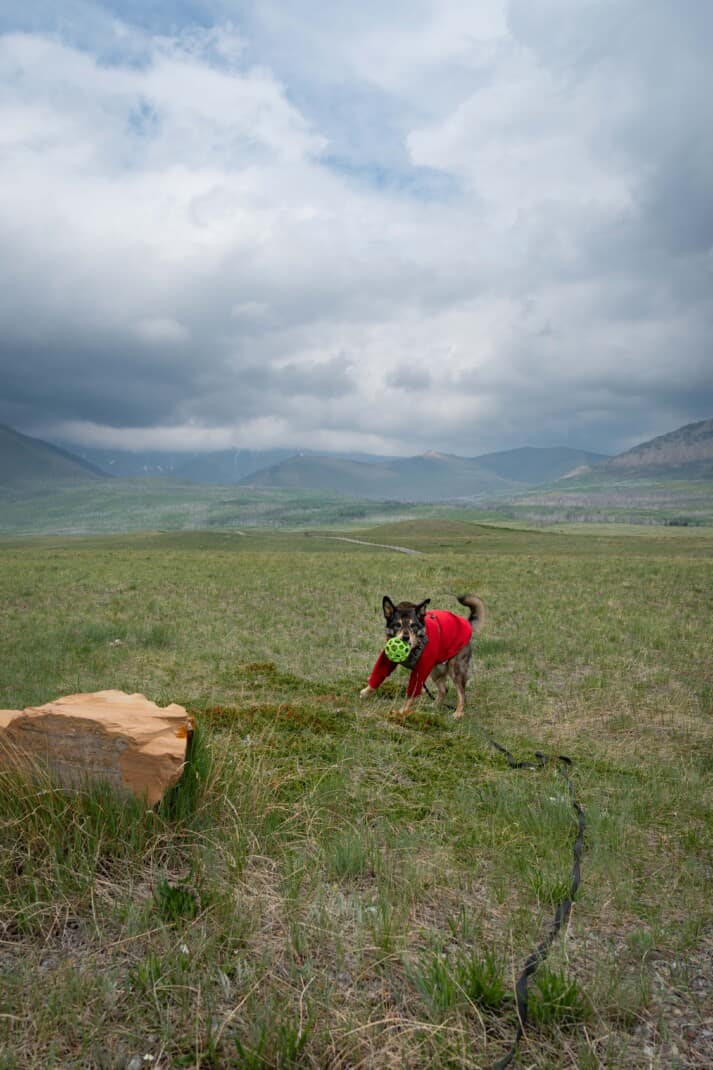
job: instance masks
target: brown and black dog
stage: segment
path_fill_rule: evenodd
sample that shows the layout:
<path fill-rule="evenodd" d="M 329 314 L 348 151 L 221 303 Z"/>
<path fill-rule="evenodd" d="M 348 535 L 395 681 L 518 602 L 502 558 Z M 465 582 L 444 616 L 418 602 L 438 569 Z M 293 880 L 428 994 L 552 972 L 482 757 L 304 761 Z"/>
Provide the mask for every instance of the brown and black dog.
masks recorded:
<path fill-rule="evenodd" d="M 404 601 L 396 604 L 386 595 L 382 603 L 386 626 L 386 638 L 399 637 L 410 645 L 410 653 L 402 665 L 411 670 L 406 699 L 402 712 L 407 713 L 420 693 L 428 677 L 432 676 L 437 688 L 436 702 L 440 704 L 446 695 L 448 677 L 452 677 L 457 693 L 457 705 L 453 717 L 462 718 L 465 707 L 465 690 L 472 653 L 472 637 L 480 631 L 485 619 L 485 608 L 480 598 L 475 595 L 460 595 L 457 600 L 471 610 L 468 618 L 443 610 L 427 611 L 430 599 L 417 603 Z M 373 668 L 366 687 L 359 693 L 362 698 L 371 695 L 397 666 L 382 651 Z"/>

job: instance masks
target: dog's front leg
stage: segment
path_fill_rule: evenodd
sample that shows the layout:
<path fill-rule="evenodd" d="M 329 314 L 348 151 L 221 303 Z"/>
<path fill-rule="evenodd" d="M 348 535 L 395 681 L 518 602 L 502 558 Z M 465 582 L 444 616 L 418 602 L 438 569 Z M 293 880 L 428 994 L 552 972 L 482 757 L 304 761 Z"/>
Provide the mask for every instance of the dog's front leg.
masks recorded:
<path fill-rule="evenodd" d="M 413 706 L 415 701 L 414 697 L 407 697 L 405 702 L 399 713 L 404 716 L 409 714 Z"/>
<path fill-rule="evenodd" d="M 367 697 L 371 694 L 375 693 L 376 689 L 372 687 L 368 685 L 361 689 L 359 695 L 362 700 Z"/>
<path fill-rule="evenodd" d="M 442 665 L 435 666 L 431 674 L 431 680 L 435 683 L 437 690 L 435 701 L 436 706 L 442 705 L 445 700 L 447 692 L 447 663 L 446 666 Z"/>

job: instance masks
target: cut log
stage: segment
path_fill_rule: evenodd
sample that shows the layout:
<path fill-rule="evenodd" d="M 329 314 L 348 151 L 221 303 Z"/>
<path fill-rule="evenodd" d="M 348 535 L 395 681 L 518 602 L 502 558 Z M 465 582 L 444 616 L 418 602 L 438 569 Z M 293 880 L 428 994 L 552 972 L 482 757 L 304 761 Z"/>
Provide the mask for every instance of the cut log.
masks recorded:
<path fill-rule="evenodd" d="M 175 704 L 162 708 L 139 694 L 130 695 L 120 691 L 109 690 L 99 692 L 66 696 L 38 707 L 29 707 L 23 710 L 0 710 L 0 768 L 16 768 L 36 762 L 44 766 L 63 786 L 82 787 L 89 781 L 107 781 L 124 793 L 133 793 L 152 806 L 161 800 L 167 790 L 179 780 L 186 761 L 188 742 L 194 728 L 192 720 L 183 707 Z"/>

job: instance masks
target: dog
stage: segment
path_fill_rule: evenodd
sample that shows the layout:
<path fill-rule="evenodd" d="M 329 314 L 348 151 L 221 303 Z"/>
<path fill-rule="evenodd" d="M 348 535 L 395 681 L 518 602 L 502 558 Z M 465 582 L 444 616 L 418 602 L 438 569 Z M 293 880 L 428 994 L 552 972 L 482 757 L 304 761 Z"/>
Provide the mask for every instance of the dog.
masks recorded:
<path fill-rule="evenodd" d="M 443 610 L 427 611 L 430 599 L 417 603 L 405 601 L 395 604 L 387 594 L 383 597 L 382 606 L 386 624 L 386 638 L 399 637 L 409 644 L 410 652 L 403 665 L 411 671 L 405 704 L 401 712 L 407 714 L 420 694 L 427 678 L 431 676 L 437 687 L 436 704 L 442 703 L 446 694 L 448 677 L 452 677 L 457 693 L 457 705 L 453 717 L 461 719 L 465 710 L 465 690 L 472 653 L 472 637 L 480 631 L 485 619 L 485 607 L 480 598 L 473 594 L 458 596 L 458 601 L 471 610 L 468 618 Z M 365 698 L 376 691 L 384 680 L 397 666 L 382 650 L 371 672 L 367 685 L 360 692 L 360 697 Z"/>

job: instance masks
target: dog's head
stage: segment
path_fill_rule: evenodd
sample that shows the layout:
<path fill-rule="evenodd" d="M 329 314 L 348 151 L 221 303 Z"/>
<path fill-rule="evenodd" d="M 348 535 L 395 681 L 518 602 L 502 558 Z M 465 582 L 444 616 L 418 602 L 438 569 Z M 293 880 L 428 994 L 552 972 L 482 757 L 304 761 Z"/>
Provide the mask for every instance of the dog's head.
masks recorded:
<path fill-rule="evenodd" d="M 386 625 L 385 631 L 387 640 L 393 637 L 401 638 L 409 644 L 411 651 L 407 664 L 411 661 L 413 656 L 421 651 L 426 642 L 427 637 L 425 620 L 426 608 L 430 602 L 429 598 L 418 604 L 406 601 L 394 604 L 388 595 L 384 595 L 382 604 Z"/>

